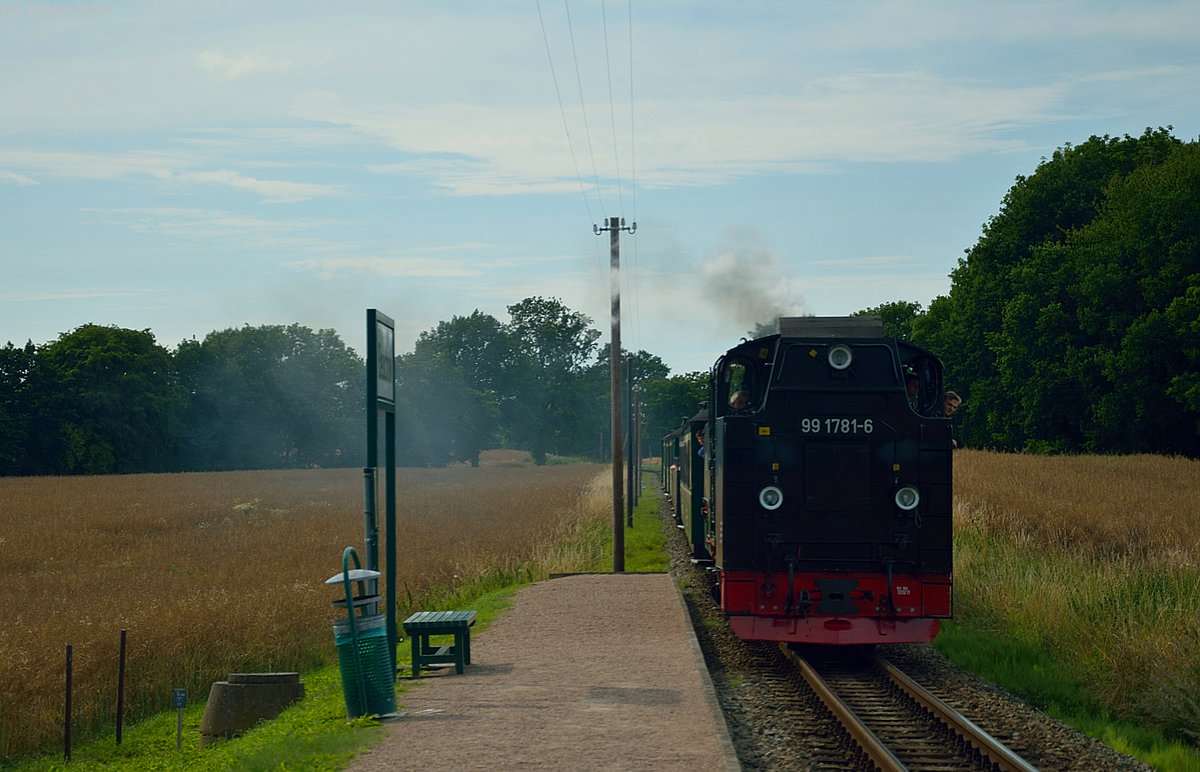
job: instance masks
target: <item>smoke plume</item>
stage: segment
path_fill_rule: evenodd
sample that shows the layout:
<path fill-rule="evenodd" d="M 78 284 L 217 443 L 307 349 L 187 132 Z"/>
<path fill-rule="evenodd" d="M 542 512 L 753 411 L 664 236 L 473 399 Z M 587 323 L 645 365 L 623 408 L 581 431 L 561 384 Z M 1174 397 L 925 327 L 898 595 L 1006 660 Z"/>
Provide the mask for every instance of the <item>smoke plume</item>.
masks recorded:
<path fill-rule="evenodd" d="M 724 244 L 714 253 L 703 258 L 698 265 L 702 290 L 708 310 L 724 318 L 726 322 L 748 333 L 763 325 L 774 327 L 776 317 L 805 315 L 807 307 L 796 283 L 788 274 L 784 259 L 761 235 L 747 229 L 729 229 Z"/>

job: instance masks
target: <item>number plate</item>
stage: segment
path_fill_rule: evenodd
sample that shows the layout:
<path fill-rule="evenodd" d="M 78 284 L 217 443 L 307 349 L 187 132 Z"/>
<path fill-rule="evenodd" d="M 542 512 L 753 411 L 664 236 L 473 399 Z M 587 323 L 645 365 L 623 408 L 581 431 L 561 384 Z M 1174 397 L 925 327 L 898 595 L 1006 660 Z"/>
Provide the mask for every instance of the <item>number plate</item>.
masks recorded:
<path fill-rule="evenodd" d="M 873 431 L 873 422 L 872 418 L 850 417 L 805 417 L 800 419 L 800 431 L 804 434 L 839 435 L 870 435 Z"/>

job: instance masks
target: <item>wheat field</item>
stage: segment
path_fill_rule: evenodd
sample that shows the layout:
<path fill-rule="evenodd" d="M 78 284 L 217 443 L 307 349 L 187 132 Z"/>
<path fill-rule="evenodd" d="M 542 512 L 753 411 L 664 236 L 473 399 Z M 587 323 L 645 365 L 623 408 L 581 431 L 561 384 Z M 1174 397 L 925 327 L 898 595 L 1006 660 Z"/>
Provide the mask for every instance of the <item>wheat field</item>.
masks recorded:
<path fill-rule="evenodd" d="M 168 706 L 173 687 L 202 700 L 211 682 L 238 671 L 299 670 L 333 660 L 334 589 L 322 582 L 340 570 L 343 547 L 363 545 L 363 490 L 361 469 L 101 477 L 0 478 L 0 759 L 53 745 L 62 735 L 65 646 L 73 646 L 75 724 L 82 732 L 114 721 L 120 630 L 128 630 L 127 716 L 131 719 Z M 1200 462 L 1160 457 L 1046 457 L 964 450 L 955 453 L 955 614 L 1054 652 L 1078 679 L 1122 716 L 1200 738 Z M 401 470 L 398 482 L 398 604 L 403 614 L 427 592 L 536 563 L 541 573 L 593 566 L 597 556 L 554 553 L 561 564 L 547 564 L 547 551 L 588 523 L 604 523 L 610 516 L 609 470 L 598 466 L 531 467 L 523 454 L 492 453 L 480 468 Z"/>
<path fill-rule="evenodd" d="M 1200 741 L 1200 553 L 1200 460 L 1155 456 L 1031 456 L 963 450 L 955 453 L 955 618 L 965 618 L 1046 651 L 1097 700 L 1119 717 L 1141 725 L 1163 727 L 1175 736 Z"/>
<path fill-rule="evenodd" d="M 343 548 L 353 545 L 364 561 L 363 475 L 360 469 L 0 479 L 0 732 L 0 759 L 23 754 L 61 740 L 64 711 L 66 645 L 73 646 L 73 731 L 82 733 L 115 721 L 120 632 L 127 630 L 126 716 L 129 720 L 170 705 L 172 688 L 186 688 L 193 699 L 205 696 L 211 683 L 233 672 L 291 671 L 335 661 L 332 622 L 341 614 L 330 606 L 341 591 L 323 581 L 341 570 Z M 523 455 L 498 452 L 487 455 L 479 468 L 399 470 L 397 485 L 397 565 L 400 618 L 432 588 L 449 588 L 498 571 L 512 571 L 538 557 L 586 520 L 604 520 L 611 505 L 603 467 L 580 465 L 532 467 Z M 384 560 L 382 511 L 379 516 L 380 562 Z"/>

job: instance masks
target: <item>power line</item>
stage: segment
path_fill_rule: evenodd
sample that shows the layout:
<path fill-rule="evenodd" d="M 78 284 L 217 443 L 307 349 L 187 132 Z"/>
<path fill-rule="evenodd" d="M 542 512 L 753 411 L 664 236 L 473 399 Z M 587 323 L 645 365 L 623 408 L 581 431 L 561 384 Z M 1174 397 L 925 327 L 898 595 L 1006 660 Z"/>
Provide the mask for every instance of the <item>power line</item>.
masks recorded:
<path fill-rule="evenodd" d="M 624 215 L 624 184 L 622 180 L 612 72 L 612 63 L 605 0 L 601 0 L 602 25 L 611 130 L 612 134 L 614 173 L 620 214 Z M 578 51 L 574 34 L 574 25 L 568 0 L 563 0 L 579 97 L 585 137 L 598 201 L 603 212 L 603 186 L 600 180 L 594 147 L 592 143 Z M 537 0 L 538 15 L 561 116 L 576 175 L 589 217 L 595 223 L 572 140 L 559 85 L 540 1 Z M 631 160 L 630 179 L 632 202 L 636 216 L 636 193 L 635 112 L 633 92 L 634 78 L 632 0 L 628 3 L 629 87 L 629 101 Z M 640 318 L 636 282 L 630 282 L 634 338 L 640 340 Z M 635 241 L 631 257 L 629 276 L 637 270 L 637 250 Z"/>
<path fill-rule="evenodd" d="M 540 0 L 536 0 L 537 9 L 543 38 L 556 96 L 570 153 L 581 192 L 588 214 L 589 220 L 595 221 L 590 210 L 590 206 L 579 168 L 576 154 L 575 154 L 559 86 L 540 4 Z"/>
<path fill-rule="evenodd" d="M 614 103 L 608 40 L 607 19 L 604 0 L 601 0 L 602 22 L 606 70 L 608 89 L 610 120 L 613 141 L 614 161 L 619 213 L 624 216 L 623 200 L 621 182 L 618 144 L 615 117 L 615 107 Z"/>
<path fill-rule="evenodd" d="M 604 208 L 602 191 L 592 143 L 590 137 L 590 132 L 579 64 L 568 0 L 564 0 L 564 8 L 566 12 L 573 61 L 574 63 L 585 135 L 587 141 L 588 151 L 592 162 L 593 174 L 596 184 L 596 191 L 602 212 Z"/>
<path fill-rule="evenodd" d="M 636 137 L 634 115 L 635 100 L 634 95 L 633 25 L 632 14 L 632 0 L 628 0 L 629 74 L 630 147 L 631 153 L 631 167 L 630 174 L 632 217 L 633 222 L 637 221 L 636 174 Z M 631 282 L 633 293 L 633 306 L 634 336 L 640 343 L 640 305 L 637 292 L 637 282 Z M 638 269 L 638 262 L 637 241 L 634 240 L 631 258 L 631 273 L 635 274 Z"/>

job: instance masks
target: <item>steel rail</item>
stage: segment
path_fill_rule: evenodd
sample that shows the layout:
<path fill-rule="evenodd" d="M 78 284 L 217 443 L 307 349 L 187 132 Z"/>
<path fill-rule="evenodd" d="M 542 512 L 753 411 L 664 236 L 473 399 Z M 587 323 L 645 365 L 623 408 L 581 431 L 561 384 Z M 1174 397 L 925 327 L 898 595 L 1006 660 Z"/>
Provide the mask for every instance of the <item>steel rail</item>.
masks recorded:
<path fill-rule="evenodd" d="M 894 754 L 858 717 L 831 689 L 805 658 L 790 649 L 786 643 L 781 643 L 780 648 L 786 657 L 796 665 L 808 684 L 881 772 L 906 772 L 906 767 Z"/>
<path fill-rule="evenodd" d="M 907 693 L 920 703 L 953 731 L 991 760 L 1003 772 L 1039 772 L 1036 768 L 1029 764 L 977 725 L 949 706 L 878 654 L 871 654 L 870 659 Z"/>

